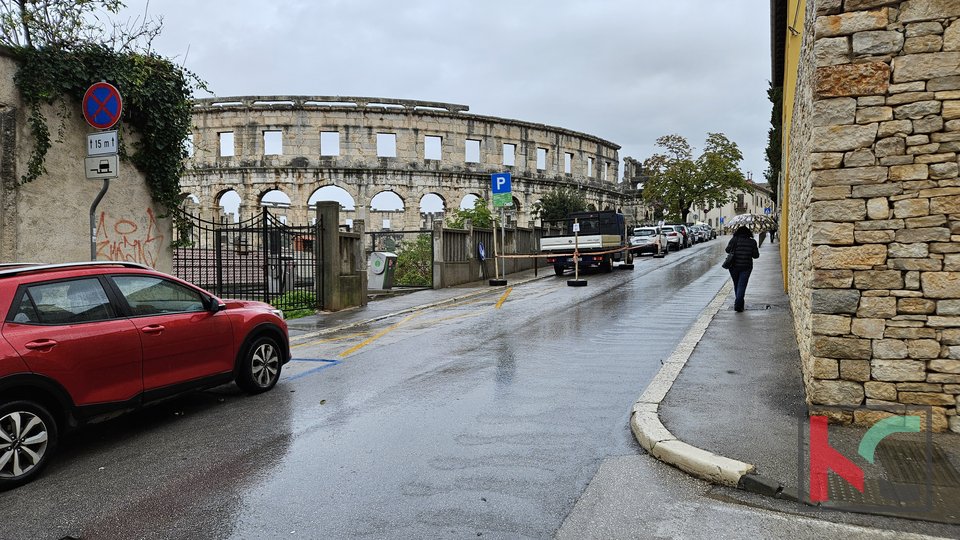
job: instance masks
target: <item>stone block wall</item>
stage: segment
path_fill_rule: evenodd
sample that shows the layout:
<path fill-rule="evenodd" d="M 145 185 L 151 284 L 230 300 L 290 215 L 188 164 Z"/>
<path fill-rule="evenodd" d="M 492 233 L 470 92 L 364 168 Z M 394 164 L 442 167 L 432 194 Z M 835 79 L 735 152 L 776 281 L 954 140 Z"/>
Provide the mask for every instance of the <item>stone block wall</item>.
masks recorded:
<path fill-rule="evenodd" d="M 791 299 L 791 305 L 801 358 L 805 387 L 811 383 L 812 363 L 810 352 L 812 334 L 811 287 L 813 280 L 812 263 L 810 206 L 815 190 L 809 179 L 814 164 L 810 144 L 812 133 L 811 119 L 813 108 L 813 82 L 816 71 L 816 62 L 813 55 L 813 32 L 805 32 L 798 67 L 796 96 L 790 135 L 791 145 L 789 149 L 787 166 L 789 186 L 789 196 L 786 202 L 789 220 L 786 234 L 780 239 L 788 251 L 786 280 Z M 815 2 L 808 2 L 805 20 L 809 21 L 814 18 L 813 11 Z"/>
<path fill-rule="evenodd" d="M 822 0 L 809 6 L 790 154 L 790 283 L 811 411 L 823 406 L 860 407 L 854 414 L 834 414 L 834 420 L 868 423 L 905 405 L 933 406 L 934 429 L 960 431 L 957 408 L 960 397 L 960 177 L 960 2 L 953 0 Z"/>

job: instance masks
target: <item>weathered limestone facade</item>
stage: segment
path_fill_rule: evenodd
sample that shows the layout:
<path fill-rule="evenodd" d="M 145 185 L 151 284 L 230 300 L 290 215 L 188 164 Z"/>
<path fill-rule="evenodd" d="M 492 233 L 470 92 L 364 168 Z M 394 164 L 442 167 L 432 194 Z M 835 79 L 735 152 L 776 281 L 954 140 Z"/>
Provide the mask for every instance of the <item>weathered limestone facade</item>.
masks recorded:
<path fill-rule="evenodd" d="M 68 108 L 60 126 L 60 112 L 57 106 L 46 107 L 45 113 L 51 133 L 52 144 L 45 159 L 46 173 L 27 185 L 20 182 L 33 148 L 33 136 L 27 124 L 27 110 L 13 81 L 17 70 L 16 62 L 0 49 L 0 262 L 18 261 L 54 263 L 91 260 L 90 208 L 101 189 L 103 180 L 85 180 L 86 134 L 94 131 L 83 119 L 79 102 L 74 102 L 75 108 Z M 168 272 L 172 270 L 171 227 L 169 219 L 162 218 L 163 212 L 152 200 L 144 175 L 128 162 L 120 161 L 119 178 L 110 181 L 110 187 L 95 212 L 97 259 L 138 262 Z M 122 128 L 128 146 L 137 136 L 133 129 Z"/>
<path fill-rule="evenodd" d="M 869 423 L 906 405 L 932 406 L 934 429 L 960 431 L 957 409 L 960 393 L 960 112 L 960 0 L 821 0 L 808 2 L 789 150 L 789 195 L 788 276 L 810 410 L 828 406 L 859 407 L 855 413 L 829 413 L 836 421 Z"/>
<path fill-rule="evenodd" d="M 181 184 L 183 191 L 196 197 L 204 217 L 217 217 L 220 212 L 220 196 L 232 189 L 241 197 L 240 218 L 257 212 L 264 194 L 278 189 L 290 198 L 291 207 L 286 210 L 289 223 L 304 223 L 310 218 L 309 199 L 320 188 L 334 185 L 347 191 L 357 206 L 351 217 L 364 220 L 369 230 L 380 230 L 383 218 L 390 219 L 392 229 L 420 229 L 420 198 L 431 193 L 441 197 L 448 212 L 456 209 L 465 195 L 472 194 L 490 201 L 490 173 L 506 171 L 512 172 L 512 190 L 518 210 L 513 221 L 526 226 L 532 219 L 533 205 L 560 184 L 582 187 L 588 201 L 600 209 L 620 207 L 622 198 L 617 180 L 619 146 L 600 138 L 560 128 L 514 120 L 468 114 L 466 106 L 441 103 L 376 98 L 336 97 L 242 97 L 197 100 L 194 115 L 193 154 Z M 404 202 L 403 212 L 372 212 L 370 201 L 381 192 L 393 192 Z M 378 135 L 395 137 L 395 157 L 378 157 Z M 279 133 L 282 151 L 267 156 L 265 132 Z M 335 156 L 323 148 L 322 132 L 339 140 Z M 223 133 L 232 133 L 233 151 L 221 152 L 220 144 Z M 468 161 L 469 143 L 480 147 L 475 160 Z M 439 153 L 428 155 L 427 138 L 438 144 Z M 513 145 L 512 160 L 504 155 L 504 145 Z"/>

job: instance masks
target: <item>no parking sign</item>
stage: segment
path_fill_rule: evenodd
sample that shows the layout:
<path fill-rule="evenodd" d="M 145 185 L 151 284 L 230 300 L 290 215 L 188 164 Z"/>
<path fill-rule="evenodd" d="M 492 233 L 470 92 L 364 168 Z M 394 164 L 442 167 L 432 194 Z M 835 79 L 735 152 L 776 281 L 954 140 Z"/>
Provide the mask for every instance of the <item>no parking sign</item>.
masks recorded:
<path fill-rule="evenodd" d="M 86 92 L 82 101 L 82 109 L 84 117 L 91 126 L 100 129 L 108 129 L 112 127 L 119 121 L 122 111 L 122 100 L 119 92 L 116 87 L 106 82 L 99 82 L 91 85 Z"/>

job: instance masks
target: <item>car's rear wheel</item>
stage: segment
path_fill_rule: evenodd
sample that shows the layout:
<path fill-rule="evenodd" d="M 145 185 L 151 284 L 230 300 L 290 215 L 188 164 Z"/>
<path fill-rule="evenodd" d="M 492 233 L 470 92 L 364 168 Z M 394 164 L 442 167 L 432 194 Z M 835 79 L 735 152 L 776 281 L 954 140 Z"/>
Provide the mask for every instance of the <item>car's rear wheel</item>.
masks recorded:
<path fill-rule="evenodd" d="M 56 422 L 46 408 L 36 402 L 24 400 L 11 402 L 0 405 L 0 490 L 9 489 L 31 481 L 38 476 L 55 450 L 58 434 Z"/>
<path fill-rule="evenodd" d="M 559 264 L 555 264 L 554 267 L 555 275 L 559 277 L 563 275 L 564 270 L 563 266 Z"/>
<path fill-rule="evenodd" d="M 282 356 L 281 349 L 273 338 L 265 336 L 256 339 L 248 348 L 241 359 L 236 382 L 239 387 L 245 391 L 252 394 L 260 393 L 268 390 L 275 386 L 279 378 L 282 364 Z"/>

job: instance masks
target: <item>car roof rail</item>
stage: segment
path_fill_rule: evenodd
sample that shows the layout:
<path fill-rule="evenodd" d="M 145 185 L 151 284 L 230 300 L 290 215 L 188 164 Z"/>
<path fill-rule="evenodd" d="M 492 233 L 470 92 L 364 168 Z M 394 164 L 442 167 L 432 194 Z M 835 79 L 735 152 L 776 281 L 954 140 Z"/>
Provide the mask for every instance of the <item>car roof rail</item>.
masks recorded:
<path fill-rule="evenodd" d="M 3 263 L 0 267 L 0 277 L 6 277 L 23 274 L 29 272 L 61 269 L 78 267 L 101 266 L 119 266 L 129 268 L 135 268 L 152 270 L 152 268 L 139 263 L 120 261 L 88 261 L 84 262 L 79 262 L 48 264 L 30 263 Z"/>

